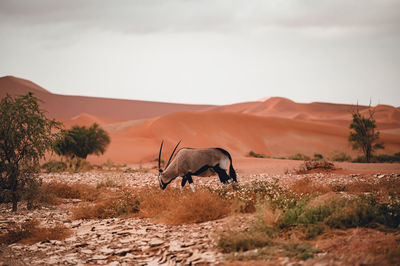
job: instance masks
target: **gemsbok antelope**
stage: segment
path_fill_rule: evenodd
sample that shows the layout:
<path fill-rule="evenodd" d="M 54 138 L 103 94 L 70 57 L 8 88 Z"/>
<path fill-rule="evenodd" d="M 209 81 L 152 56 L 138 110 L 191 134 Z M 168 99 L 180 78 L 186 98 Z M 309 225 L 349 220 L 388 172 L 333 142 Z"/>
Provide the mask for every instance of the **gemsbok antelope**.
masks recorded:
<path fill-rule="evenodd" d="M 230 180 L 237 182 L 236 173 L 232 164 L 232 159 L 230 155 L 226 150 L 219 148 L 207 148 L 203 149 L 191 148 L 181 148 L 176 154 L 174 158 L 172 158 L 180 142 L 175 147 L 163 171 L 161 168 L 161 154 L 163 145 L 162 141 L 160 148 L 158 162 L 159 173 L 158 178 L 159 184 L 161 189 L 164 190 L 170 182 L 171 183 L 178 176 L 182 177 L 181 188 L 183 188 L 188 181 L 193 192 L 195 190 L 193 182 L 192 176 L 198 176 L 205 173 L 207 170 L 212 169 L 217 173 L 221 182 L 225 184 Z M 229 165 L 229 175 L 226 173 Z"/>

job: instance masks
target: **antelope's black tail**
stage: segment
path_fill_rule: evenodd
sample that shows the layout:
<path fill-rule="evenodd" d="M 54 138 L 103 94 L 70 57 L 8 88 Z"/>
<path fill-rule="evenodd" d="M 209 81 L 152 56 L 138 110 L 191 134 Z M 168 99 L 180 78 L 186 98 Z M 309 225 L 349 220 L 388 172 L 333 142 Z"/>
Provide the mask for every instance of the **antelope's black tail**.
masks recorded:
<path fill-rule="evenodd" d="M 227 151 L 221 148 L 215 148 L 225 154 L 229 159 L 230 161 L 229 173 L 230 179 L 231 177 L 234 182 L 237 182 L 237 176 L 235 170 L 234 171 L 231 155 Z"/>

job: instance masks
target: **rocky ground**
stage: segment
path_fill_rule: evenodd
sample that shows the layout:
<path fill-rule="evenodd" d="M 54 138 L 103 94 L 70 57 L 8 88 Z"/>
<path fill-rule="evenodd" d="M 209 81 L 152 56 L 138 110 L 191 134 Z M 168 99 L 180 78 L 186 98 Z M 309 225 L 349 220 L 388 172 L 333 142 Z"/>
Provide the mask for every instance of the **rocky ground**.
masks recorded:
<path fill-rule="evenodd" d="M 43 226 L 61 223 L 71 230 L 72 234 L 63 241 L 53 241 L 41 242 L 30 245 L 16 244 L 1 247 L 0 254 L 0 265 L 51 265 L 56 264 L 79 265 L 98 265 L 102 264 L 115 265 L 174 265 L 217 264 L 226 262 L 225 256 L 216 249 L 216 233 L 227 227 L 232 219 L 246 227 L 249 217 L 243 216 L 230 217 L 220 220 L 196 224 L 172 226 L 161 224 L 154 224 L 150 219 L 132 218 L 120 218 L 97 220 L 71 220 L 71 207 L 77 204 L 80 200 L 71 200 L 54 207 L 45 207 L 31 211 L 26 210 L 23 203 L 17 213 L 11 213 L 10 206 L 0 205 L 0 230 L 5 230 L 11 222 L 21 222 L 35 217 Z M 99 172 L 80 173 L 41 174 L 42 182 L 84 183 L 94 185 L 111 180 L 116 183 L 133 188 L 156 183 L 156 176 L 154 172 Z M 241 176 L 237 177 L 240 182 L 249 182 L 255 180 L 264 180 L 275 181 L 284 186 L 288 186 L 297 180 L 307 177 L 317 184 L 347 184 L 353 182 L 366 181 L 373 183 L 386 178 L 400 177 L 398 173 L 388 174 L 355 174 L 317 173 L 302 175 L 288 174 L 260 174 Z M 196 186 L 219 186 L 218 177 L 203 177 L 195 179 Z M 273 263 L 285 265 L 292 263 L 293 265 L 310 264 L 310 262 L 296 261 L 286 258 L 279 258 Z M 177 180 L 173 186 L 180 184 Z M 322 265 L 332 264 L 328 262 Z"/>

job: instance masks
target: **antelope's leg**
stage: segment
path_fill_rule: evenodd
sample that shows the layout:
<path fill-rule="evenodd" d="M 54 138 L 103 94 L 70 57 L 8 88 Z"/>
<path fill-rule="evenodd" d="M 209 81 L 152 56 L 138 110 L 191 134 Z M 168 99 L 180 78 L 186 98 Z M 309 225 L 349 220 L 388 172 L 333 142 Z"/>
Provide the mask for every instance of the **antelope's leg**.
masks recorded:
<path fill-rule="evenodd" d="M 193 181 L 191 174 L 187 174 L 186 177 L 186 178 L 188 181 L 191 188 L 194 193 L 195 191 L 195 189 Z"/>
<path fill-rule="evenodd" d="M 186 176 L 184 176 L 183 178 L 182 176 L 181 189 L 182 190 L 186 183 L 188 181 Z"/>
<path fill-rule="evenodd" d="M 225 184 L 228 183 L 229 177 L 224 169 L 220 168 L 219 165 L 217 165 L 214 167 L 213 168 L 217 173 L 222 184 L 223 183 Z"/>

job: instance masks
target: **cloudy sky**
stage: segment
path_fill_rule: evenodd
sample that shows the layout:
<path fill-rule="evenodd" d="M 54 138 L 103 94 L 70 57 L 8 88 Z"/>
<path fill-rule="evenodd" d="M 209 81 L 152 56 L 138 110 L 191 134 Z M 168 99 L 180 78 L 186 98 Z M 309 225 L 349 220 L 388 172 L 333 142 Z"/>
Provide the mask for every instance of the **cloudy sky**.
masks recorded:
<path fill-rule="evenodd" d="M 0 0 L 0 76 L 11 75 L 31 80 L 54 93 L 186 103 L 226 104 L 253 100 L 273 96 L 286 97 L 298 102 L 320 101 L 341 103 L 380 104 L 400 105 L 400 0 L 394 0 L 227 0 L 66 0 Z"/>

